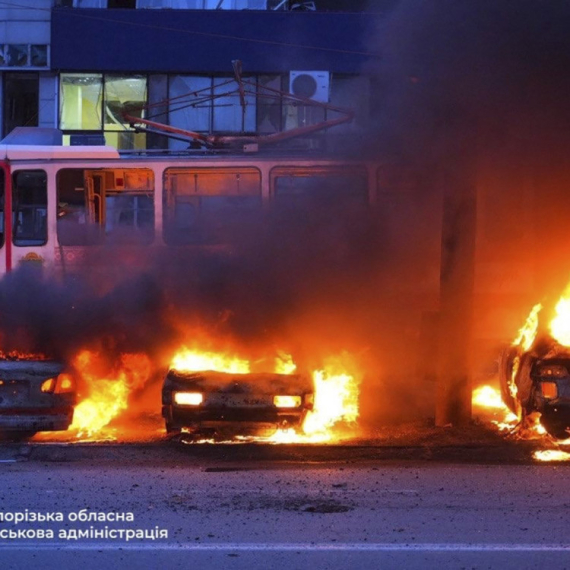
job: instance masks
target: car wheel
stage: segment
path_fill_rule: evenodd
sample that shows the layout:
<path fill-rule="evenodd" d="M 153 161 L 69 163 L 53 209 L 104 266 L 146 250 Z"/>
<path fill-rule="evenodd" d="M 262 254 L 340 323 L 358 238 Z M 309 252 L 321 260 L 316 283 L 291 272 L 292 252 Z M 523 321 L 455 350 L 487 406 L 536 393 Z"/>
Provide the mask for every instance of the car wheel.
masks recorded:
<path fill-rule="evenodd" d="M 557 439 L 563 440 L 570 438 L 570 434 L 567 428 L 567 424 L 543 415 L 540 420 L 541 424 L 548 433 L 548 434 Z"/>
<path fill-rule="evenodd" d="M 501 355 L 499 366 L 499 375 L 501 394 L 502 400 L 512 413 L 518 414 L 517 403 L 510 393 L 509 385 L 512 381 L 512 373 L 514 360 L 519 354 L 518 348 L 512 346 L 505 349 Z"/>
<path fill-rule="evenodd" d="M 166 431 L 167 435 L 177 435 L 181 433 L 181 429 L 176 427 L 174 427 L 168 422 L 167 422 L 165 428 L 166 426 Z"/>

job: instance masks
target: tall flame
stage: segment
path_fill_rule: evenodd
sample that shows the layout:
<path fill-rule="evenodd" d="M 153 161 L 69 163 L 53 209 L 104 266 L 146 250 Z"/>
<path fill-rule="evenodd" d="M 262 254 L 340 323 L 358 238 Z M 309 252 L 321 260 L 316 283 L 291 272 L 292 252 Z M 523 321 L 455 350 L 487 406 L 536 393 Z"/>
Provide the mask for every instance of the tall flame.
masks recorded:
<path fill-rule="evenodd" d="M 554 339 L 561 344 L 565 346 L 570 346 L 570 285 L 562 295 L 555 308 L 555 315 L 550 324 L 550 331 Z"/>
<path fill-rule="evenodd" d="M 98 433 L 122 412 L 127 409 L 129 395 L 132 390 L 142 387 L 149 377 L 151 369 L 150 361 L 145 354 L 125 354 L 121 356 L 119 369 L 108 375 L 101 377 L 94 371 L 101 367 L 101 360 L 99 354 L 85 350 L 78 354 L 74 362 L 74 367 L 82 378 L 84 385 L 88 386 L 88 396 L 76 406 L 73 422 L 69 429 L 77 432 L 78 437 L 90 437 Z"/>
<path fill-rule="evenodd" d="M 538 320 L 538 315 L 542 308 L 542 304 L 538 303 L 532 309 L 524 325 L 520 330 L 513 344 L 516 346 L 520 345 L 524 351 L 528 351 L 532 346 L 537 334 L 539 321 Z"/>
<path fill-rule="evenodd" d="M 325 434 L 338 422 L 355 422 L 359 415 L 358 403 L 359 389 L 355 377 L 349 374 L 329 368 L 314 371 L 313 376 L 315 391 L 314 409 L 307 414 L 303 427 L 304 433 L 308 435 Z"/>

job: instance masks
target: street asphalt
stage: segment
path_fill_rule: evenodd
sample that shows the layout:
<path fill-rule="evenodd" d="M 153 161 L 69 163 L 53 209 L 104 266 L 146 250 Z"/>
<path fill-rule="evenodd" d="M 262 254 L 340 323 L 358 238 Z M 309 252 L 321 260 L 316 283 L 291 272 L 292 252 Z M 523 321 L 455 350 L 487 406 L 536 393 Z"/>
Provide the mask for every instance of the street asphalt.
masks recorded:
<path fill-rule="evenodd" d="M 477 446 L 452 447 L 426 453 L 426 449 L 397 447 L 385 454 L 386 446 L 320 446 L 188 445 L 172 442 L 131 445 L 105 445 L 17 444 L 0 446 L 1 506 L 0 538 L 2 568 L 83 569 L 119 568 L 250 569 L 484 568 L 570 568 L 570 540 L 568 536 L 570 497 L 570 464 L 535 464 L 526 445 L 514 445 L 520 455 L 510 452 L 510 444 L 481 451 Z M 166 531 L 168 537 L 122 539 L 109 533 L 118 530 Z M 31 521 L 31 513 L 61 513 L 63 521 Z M 102 520 L 109 513 L 132 513 L 133 521 Z M 7 513 L 27 513 L 28 520 L 16 524 Z M 54 538 L 38 538 L 38 530 L 53 530 Z M 28 538 L 8 538 L 10 533 L 32 531 Z"/>

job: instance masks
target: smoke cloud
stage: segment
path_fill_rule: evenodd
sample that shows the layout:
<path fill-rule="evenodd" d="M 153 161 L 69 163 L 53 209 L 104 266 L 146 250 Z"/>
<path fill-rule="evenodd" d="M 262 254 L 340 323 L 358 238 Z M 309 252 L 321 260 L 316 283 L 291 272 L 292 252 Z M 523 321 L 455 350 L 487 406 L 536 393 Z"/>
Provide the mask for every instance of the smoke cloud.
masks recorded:
<path fill-rule="evenodd" d="M 567 230 L 570 195 L 567 191 L 570 66 L 570 5 L 563 1 L 402 0 L 387 14 L 379 15 L 375 35 L 369 38 L 370 50 L 382 52 L 382 60 L 362 71 L 372 76 L 372 125 L 360 151 L 386 165 L 379 170 L 380 192 L 372 209 L 354 201 L 320 200 L 274 209 L 228 235 L 227 245 L 206 253 L 178 247 L 157 251 L 147 246 L 124 248 L 112 245 L 88 256 L 81 271 L 52 276 L 34 267 L 22 267 L 0 281 L 0 333 L 2 349 L 41 352 L 68 361 L 83 347 L 96 348 L 115 360 L 124 352 L 145 352 L 161 370 L 177 345 L 192 345 L 201 330 L 207 338 L 260 360 L 279 351 L 290 351 L 298 362 L 310 368 L 325 357 L 345 350 L 358 356 L 364 372 L 362 407 L 365 423 L 375 424 L 433 412 L 433 371 L 436 355 L 424 348 L 433 335 L 433 311 L 438 309 L 442 200 L 442 172 L 454 148 L 471 149 L 477 161 L 478 196 L 477 283 L 479 315 L 475 333 L 492 343 L 508 337 L 537 296 L 570 276 Z"/>

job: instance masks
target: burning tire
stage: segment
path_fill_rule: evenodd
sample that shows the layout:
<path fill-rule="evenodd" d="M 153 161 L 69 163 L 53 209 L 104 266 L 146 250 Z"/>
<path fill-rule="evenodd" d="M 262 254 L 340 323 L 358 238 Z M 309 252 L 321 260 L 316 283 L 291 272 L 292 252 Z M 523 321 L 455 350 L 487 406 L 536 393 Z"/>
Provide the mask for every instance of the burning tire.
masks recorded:
<path fill-rule="evenodd" d="M 517 401 L 511 394 L 513 382 L 513 369 L 515 360 L 520 358 L 518 348 L 512 346 L 505 349 L 501 355 L 499 367 L 499 373 L 501 396 L 504 403 L 513 414 L 518 414 L 520 410 L 520 405 L 517 405 Z"/>

